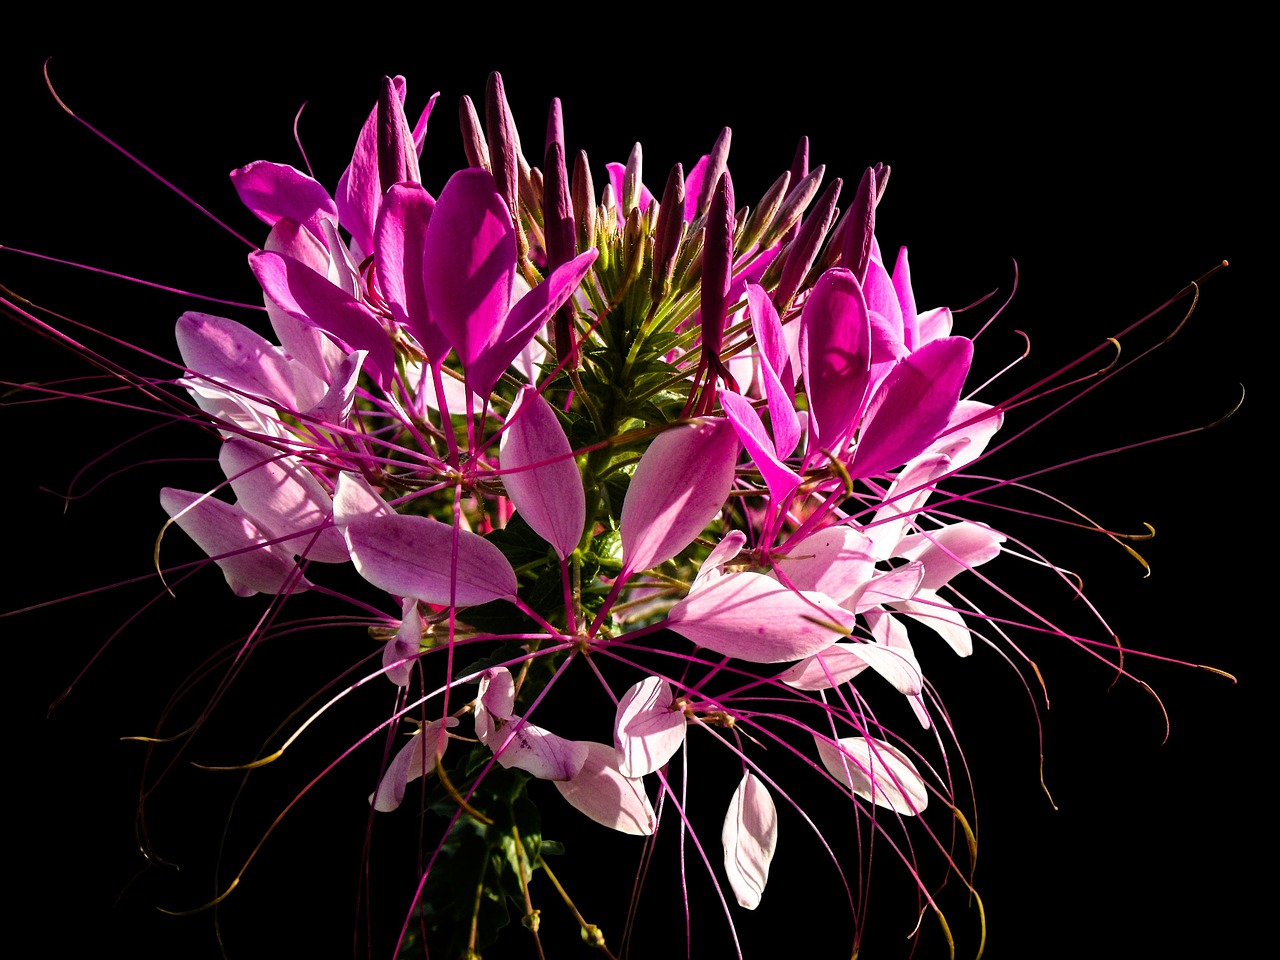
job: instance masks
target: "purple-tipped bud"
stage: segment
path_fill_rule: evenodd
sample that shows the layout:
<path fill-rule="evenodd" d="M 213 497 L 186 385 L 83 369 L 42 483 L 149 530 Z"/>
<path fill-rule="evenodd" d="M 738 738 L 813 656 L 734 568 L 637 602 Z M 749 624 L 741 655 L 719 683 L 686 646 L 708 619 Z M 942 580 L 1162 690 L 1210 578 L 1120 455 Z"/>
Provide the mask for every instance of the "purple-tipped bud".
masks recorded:
<path fill-rule="evenodd" d="M 642 150 L 641 145 L 638 141 L 633 147 L 628 157 L 625 169 L 623 183 L 623 194 L 621 198 L 621 209 L 626 216 L 639 205 L 642 179 Z"/>
<path fill-rule="evenodd" d="M 596 208 L 593 183 L 590 172 L 588 159 L 585 151 L 579 151 L 575 163 L 572 182 L 572 207 L 576 221 L 576 231 L 577 248 L 580 253 L 593 247 L 595 242 Z"/>
<path fill-rule="evenodd" d="M 544 153 L 549 152 L 553 143 L 559 143 L 563 150 L 565 142 L 562 106 L 559 98 L 553 98 L 549 112 L 548 118 Z"/>
<path fill-rule="evenodd" d="M 492 170 L 488 149 L 482 125 L 470 96 L 464 96 L 459 100 L 459 119 L 465 153 L 469 167 Z"/>
<path fill-rule="evenodd" d="M 794 185 L 786 195 L 779 212 L 759 242 L 762 249 L 769 249 L 778 243 L 786 241 L 789 233 L 797 224 L 820 187 L 826 166 L 820 165 L 811 172 L 803 176 L 799 181 L 791 180 Z"/>
<path fill-rule="evenodd" d="M 728 298 L 732 276 L 734 231 L 733 194 L 731 177 L 726 173 L 721 175 L 712 196 L 707 218 L 701 289 L 702 344 L 705 362 L 710 366 L 711 376 L 719 375 L 728 379 L 728 373 L 720 361 L 724 327 L 727 318 Z"/>
<path fill-rule="evenodd" d="M 702 272 L 702 254 L 706 233 L 706 227 L 704 223 L 686 237 L 685 241 L 682 245 L 673 275 L 673 287 L 682 292 L 690 291 L 699 282 Z"/>
<path fill-rule="evenodd" d="M 773 303 L 780 315 L 785 315 L 793 299 L 815 258 L 833 220 L 842 182 L 838 177 L 829 186 L 801 227 L 786 256 L 778 286 L 773 295 Z"/>
<path fill-rule="evenodd" d="M 731 140 L 731 129 L 725 126 L 717 138 L 709 154 L 696 209 L 698 217 L 706 214 L 710 206 L 713 192 L 726 169 Z"/>
<path fill-rule="evenodd" d="M 512 216 L 517 235 L 518 254 L 522 259 L 527 253 L 527 242 L 520 220 L 520 181 L 519 144 L 500 73 L 495 71 L 489 75 L 486 87 L 486 119 L 489 153 L 492 165 L 492 172 L 498 192 L 505 202 Z"/>
<path fill-rule="evenodd" d="M 761 199 L 756 209 L 747 220 L 742 229 L 740 244 L 744 252 L 750 249 L 759 241 L 769 227 L 780 210 L 786 195 L 791 175 L 785 171 L 774 183 Z"/>
<path fill-rule="evenodd" d="M 849 221 L 842 238 L 841 253 L 841 263 L 854 274 L 860 284 L 865 281 L 873 243 L 875 220 L 875 209 L 879 194 L 876 183 L 876 171 L 869 166 L 863 173 L 849 212 Z"/>
<path fill-rule="evenodd" d="M 573 207 L 562 141 L 554 141 L 547 147 L 546 162 L 548 174 L 543 186 L 545 230 L 544 235 L 548 272 L 572 259 L 576 255 Z M 555 346 L 558 360 L 564 361 L 572 349 L 572 306 L 567 304 L 557 312 L 555 319 Z"/>
<path fill-rule="evenodd" d="M 380 185 L 383 193 L 396 183 L 408 181 L 420 182 L 417 152 L 414 146 L 412 133 L 404 116 L 403 105 L 394 83 L 389 77 L 384 77 L 377 106 L 377 153 Z"/>
<path fill-rule="evenodd" d="M 656 302 L 666 297 L 670 291 L 672 277 L 685 225 L 682 214 L 684 206 L 684 175 L 682 165 L 678 163 L 670 171 L 659 207 L 658 218 L 654 232 L 653 273 L 651 288 L 651 298 Z"/>
<path fill-rule="evenodd" d="M 602 191 L 597 220 L 597 232 L 607 239 L 617 234 L 618 222 L 618 207 L 616 194 L 611 182 L 607 182 L 604 186 Z"/>
<path fill-rule="evenodd" d="M 645 250 L 648 240 L 644 227 L 644 218 L 637 206 L 628 214 L 623 230 L 623 287 L 628 286 L 639 278 L 643 268 Z"/>
<path fill-rule="evenodd" d="M 809 142 L 807 136 L 802 136 L 797 146 L 790 172 L 791 183 L 797 184 L 809 174 Z M 786 236 L 782 238 L 783 242 L 793 240 L 797 231 L 796 222 L 792 223 Z"/>

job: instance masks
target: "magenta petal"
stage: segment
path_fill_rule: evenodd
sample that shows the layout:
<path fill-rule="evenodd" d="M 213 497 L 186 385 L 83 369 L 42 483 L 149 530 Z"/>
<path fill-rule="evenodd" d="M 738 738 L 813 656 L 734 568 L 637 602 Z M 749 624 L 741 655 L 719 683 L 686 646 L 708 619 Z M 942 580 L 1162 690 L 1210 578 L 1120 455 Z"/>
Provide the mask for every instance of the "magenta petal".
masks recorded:
<path fill-rule="evenodd" d="M 420 184 L 400 182 L 387 191 L 380 210 L 374 239 L 377 282 L 395 320 L 408 328 L 419 342 L 431 363 L 440 363 L 449 351 L 449 344 L 443 332 L 430 322 L 424 272 L 425 238 L 435 201 Z"/>
<path fill-rule="evenodd" d="M 453 346 L 470 378 L 472 366 L 494 339 L 495 330 L 504 322 L 511 305 L 517 258 L 516 240 L 511 215 L 496 189 L 492 175 L 482 169 L 473 168 L 457 172 L 449 179 L 433 209 L 424 246 L 424 275 L 431 319 Z"/>
<path fill-rule="evenodd" d="M 473 532 L 458 530 L 456 574 L 452 563 L 454 528 L 431 518 L 411 515 L 391 515 L 353 522 L 346 526 L 347 540 L 356 569 L 369 582 L 396 596 L 413 597 L 437 605 L 471 606 L 501 599 L 514 599 L 518 587 L 514 571 L 498 548 Z"/>
<path fill-rule="evenodd" d="M 776 848 L 778 823 L 775 804 L 763 782 L 748 770 L 731 798 L 722 830 L 725 870 L 739 905 L 747 909 L 755 909 L 759 904 L 767 881 L 770 864 Z"/>
<path fill-rule="evenodd" d="M 489 393 L 499 378 L 536 335 L 544 328 L 555 312 L 569 300 L 596 259 L 598 251 L 593 247 L 559 267 L 512 306 L 509 313 L 490 329 L 482 342 L 477 336 L 468 340 L 476 349 L 476 354 L 466 370 L 467 383 L 472 391 L 483 396 Z"/>
<path fill-rule="evenodd" d="M 774 448 L 774 442 L 767 434 L 758 414 L 749 401 L 728 389 L 721 389 L 719 393 L 721 404 L 727 417 L 733 425 L 740 440 L 763 477 L 775 504 L 779 504 L 800 485 L 801 477 L 779 460 Z"/>
<path fill-rule="evenodd" d="M 624 556 L 622 577 L 664 563 L 689 545 L 721 510 L 731 489 L 738 452 L 738 438 L 728 419 L 708 418 L 677 426 L 655 437 L 637 465 L 623 505 L 619 526 Z"/>
<path fill-rule="evenodd" d="M 593 820 L 611 829 L 630 835 L 646 836 L 653 833 L 657 821 L 641 780 L 623 776 L 618 768 L 615 749 L 608 745 L 591 742 L 583 742 L 588 752 L 584 763 L 578 774 L 568 781 L 556 781 L 555 785 L 568 803 Z"/>
<path fill-rule="evenodd" d="M 311 177 L 291 166 L 265 161 L 256 161 L 231 172 L 232 182 L 241 200 L 249 210 L 269 226 L 284 218 L 289 218 L 303 225 L 317 238 L 321 236 L 320 218 L 338 219 L 338 208 L 326 189 Z"/>
<path fill-rule="evenodd" d="M 160 494 L 161 505 L 166 512 L 222 570 L 228 584 L 238 596 L 246 597 L 258 592 L 275 595 L 287 587 L 291 593 L 303 592 L 310 586 L 286 552 L 277 546 L 266 544 L 267 538 L 242 509 L 207 495 L 165 487 Z"/>
<path fill-rule="evenodd" d="M 581 477 L 568 440 L 551 405 L 531 387 L 524 387 L 509 414 L 507 430 L 503 433 L 500 449 L 500 463 L 505 487 L 518 512 L 540 537 L 548 541 L 562 560 L 572 554 L 583 534 L 586 519 L 585 495 Z"/>
<path fill-rule="evenodd" d="M 973 355 L 973 342 L 960 336 L 932 341 L 898 363 L 881 384 L 868 407 L 859 441 L 850 464 L 850 473 L 855 478 L 875 476 L 902 465 L 927 448 L 944 430 L 957 404 Z"/>
<path fill-rule="evenodd" d="M 826 649 L 840 636 L 846 635 L 853 629 L 855 617 L 826 596 L 815 592 L 794 592 L 765 575 L 735 571 L 694 590 L 671 609 L 666 623 L 669 628 L 704 648 L 740 659 L 762 663 L 782 662 L 804 658 Z"/>
<path fill-rule="evenodd" d="M 360 256 L 365 256 L 373 252 L 373 236 L 381 199 L 384 193 L 378 164 L 379 108 L 375 103 L 361 130 L 350 163 L 339 179 L 335 198 L 341 224 L 350 234 Z M 398 99 L 403 102 L 406 92 L 404 77 L 397 76 L 392 81 Z"/>
<path fill-rule="evenodd" d="M 809 400 L 810 427 L 814 435 L 813 448 L 832 448 L 846 433 L 861 410 L 867 389 L 870 366 L 870 320 L 861 288 L 851 272 L 839 268 L 826 271 L 815 284 L 803 308 L 800 335 L 800 351 L 805 390 Z"/>
<path fill-rule="evenodd" d="M 373 377 L 381 387 L 390 382 L 394 372 L 394 352 L 387 331 L 369 309 L 328 280 L 300 262 L 274 253 L 262 251 L 249 255 L 250 266 L 268 298 L 296 319 L 310 323 L 343 341 L 353 350 L 366 350 Z"/>
<path fill-rule="evenodd" d="M 614 738 L 619 770 L 626 777 L 640 777 L 662 768 L 680 748 L 685 739 L 686 725 L 683 710 L 673 707 L 674 697 L 669 683 L 652 675 L 629 688 L 620 701 L 616 713 Z"/>

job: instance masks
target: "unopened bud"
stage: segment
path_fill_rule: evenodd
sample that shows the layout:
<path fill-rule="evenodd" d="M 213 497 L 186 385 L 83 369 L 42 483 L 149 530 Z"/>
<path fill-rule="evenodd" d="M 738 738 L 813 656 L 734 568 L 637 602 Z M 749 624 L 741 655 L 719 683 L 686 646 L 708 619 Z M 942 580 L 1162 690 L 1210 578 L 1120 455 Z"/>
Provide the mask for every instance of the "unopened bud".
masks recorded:
<path fill-rule="evenodd" d="M 474 105 L 469 96 L 464 95 L 459 102 L 459 118 L 462 135 L 464 152 L 469 166 L 481 168 L 491 172 L 491 164 L 483 129 Z"/>
<path fill-rule="evenodd" d="M 698 217 L 705 215 L 710 206 L 712 195 L 721 176 L 725 172 L 731 140 L 731 128 L 725 127 L 718 136 L 709 154 L 695 212 Z"/>
<path fill-rule="evenodd" d="M 773 294 L 773 303 L 779 314 L 784 316 L 806 276 L 831 225 L 842 183 L 837 177 L 828 187 L 802 225 L 786 257 L 778 285 Z"/>
<path fill-rule="evenodd" d="M 825 166 L 821 165 L 795 183 L 786 196 L 776 217 L 759 241 L 761 249 L 769 249 L 784 239 L 785 235 L 797 224 L 820 187 L 825 171 Z"/>
<path fill-rule="evenodd" d="M 621 201 L 621 209 L 625 215 L 629 215 L 632 210 L 638 207 L 642 180 L 642 150 L 641 145 L 638 141 L 633 147 L 629 155 L 625 168 Z"/>
<path fill-rule="evenodd" d="M 579 151 L 575 163 L 572 182 L 572 207 L 576 222 L 576 233 L 577 249 L 579 254 L 595 246 L 596 209 L 594 191 L 587 155 L 584 151 Z"/>
<path fill-rule="evenodd" d="M 678 162 L 670 172 L 664 189 L 654 233 L 653 272 L 651 295 L 655 302 L 662 299 L 669 293 L 677 254 L 685 226 L 683 218 L 684 200 L 684 176 L 682 167 Z"/>
<path fill-rule="evenodd" d="M 740 242 L 742 251 L 745 252 L 755 245 L 770 226 L 782 206 L 790 180 L 790 172 L 784 172 L 766 192 L 743 227 Z"/>

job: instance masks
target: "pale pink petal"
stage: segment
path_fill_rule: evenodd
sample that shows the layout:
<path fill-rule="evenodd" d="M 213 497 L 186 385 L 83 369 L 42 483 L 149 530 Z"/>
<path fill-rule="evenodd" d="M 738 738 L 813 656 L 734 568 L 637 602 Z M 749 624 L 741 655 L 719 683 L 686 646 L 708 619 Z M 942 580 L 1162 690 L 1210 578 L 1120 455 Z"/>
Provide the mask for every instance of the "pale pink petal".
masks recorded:
<path fill-rule="evenodd" d="M 652 675 L 630 687 L 620 701 L 616 713 L 614 739 L 620 773 L 627 777 L 640 777 L 663 767 L 679 749 L 684 740 L 686 725 L 683 710 L 673 707 L 673 694 L 669 683 Z"/>
<path fill-rule="evenodd" d="M 755 909 L 759 904 L 767 881 L 770 864 L 776 848 L 778 823 L 776 808 L 764 783 L 751 772 L 747 771 L 731 799 L 722 830 L 726 874 L 739 904 L 746 909 Z"/>
<path fill-rule="evenodd" d="M 845 607 L 859 613 L 883 604 L 899 602 L 911 598 L 917 593 L 924 573 L 923 564 L 919 561 L 914 561 L 889 571 L 877 574 L 851 596 L 842 602 Z"/>
<path fill-rule="evenodd" d="M 275 448 L 243 438 L 232 438 L 222 445 L 219 462 L 236 495 L 238 503 L 271 538 L 299 535 L 278 545 L 288 553 L 303 555 L 318 562 L 341 563 L 350 558 L 341 533 L 331 523 L 332 501 L 324 488 L 298 458 L 283 455 Z"/>
<path fill-rule="evenodd" d="M 616 752 L 612 746 L 586 741 L 587 754 L 583 766 L 575 777 L 567 781 L 556 781 L 555 785 L 570 804 L 593 820 L 611 829 L 627 834 L 645 836 L 653 833 L 656 819 L 642 780 L 623 776 L 618 768 Z"/>
<path fill-rule="evenodd" d="M 537 534 L 549 542 L 562 560 L 573 553 L 583 535 L 586 505 L 582 480 L 567 437 L 551 405 L 531 387 L 526 387 L 516 396 L 500 446 L 500 462 L 505 488 L 517 511 Z"/>
<path fill-rule="evenodd" d="M 372 375 L 381 386 L 391 381 L 394 370 L 394 353 L 389 335 L 381 323 L 368 308 L 299 261 L 266 251 L 250 254 L 250 265 L 265 294 L 276 306 L 296 319 L 314 325 L 345 343 L 351 350 L 367 350 Z"/>
<path fill-rule="evenodd" d="M 581 772 L 587 759 L 589 744 L 563 738 L 513 715 L 507 723 L 488 738 L 487 744 L 493 751 L 497 761 L 502 767 L 520 769 L 539 779 L 558 781 L 570 780 Z"/>
<path fill-rule="evenodd" d="M 658 565 L 675 556 L 692 542 L 723 507 L 731 489 L 738 452 L 738 440 L 732 425 L 724 418 L 706 418 L 669 429 L 654 439 L 637 464 L 623 505 L 619 526 L 624 555 L 623 576 Z"/>
<path fill-rule="evenodd" d="M 798 689 L 813 691 L 828 689 L 853 679 L 869 667 L 867 660 L 857 655 L 856 649 L 862 644 L 840 642 L 832 645 L 825 650 L 794 665 L 777 676 L 779 680 Z"/>
<path fill-rule="evenodd" d="M 927 808 L 929 794 L 928 789 L 912 760 L 896 748 L 878 739 L 854 737 L 840 739 L 837 745 L 819 737 L 814 737 L 821 762 L 835 779 L 851 789 L 853 793 L 905 816 L 913 816 Z"/>
<path fill-rule="evenodd" d="M 758 414 L 750 402 L 743 397 L 725 388 L 720 388 L 719 395 L 721 404 L 727 417 L 733 425 L 739 439 L 760 472 L 774 501 L 779 503 L 799 486 L 802 478 L 782 462 L 777 455 L 773 441 L 768 435 Z"/>
<path fill-rule="evenodd" d="M 516 573 L 498 548 L 477 534 L 455 528 L 432 518 L 413 515 L 393 515 L 351 522 L 344 528 L 353 563 L 361 576 L 374 585 L 396 596 L 411 597 L 437 605 L 471 606 L 499 599 L 514 599 L 517 590 Z M 457 539 L 456 566 L 452 560 L 455 532 Z"/>
<path fill-rule="evenodd" d="M 189 311 L 180 317 L 176 325 L 176 341 L 184 364 L 190 371 L 261 400 L 288 408 L 294 403 L 294 389 L 288 361 L 282 350 L 244 325 L 225 318 Z"/>
<path fill-rule="evenodd" d="M 445 729 L 457 726 L 459 722 L 454 716 L 424 724 L 397 753 L 388 766 L 374 794 L 370 794 L 369 801 L 377 812 L 389 812 L 395 810 L 402 803 L 408 783 L 422 777 L 428 768 L 434 770 L 437 759 L 443 756 L 449 739 L 441 733 Z"/>
<path fill-rule="evenodd" d="M 972 633 L 959 611 L 933 591 L 921 590 L 912 599 L 893 603 L 893 608 L 934 631 L 961 657 L 971 656 L 973 649 Z"/>
<path fill-rule="evenodd" d="M 402 602 L 402 620 L 395 636 L 389 639 L 384 646 L 382 660 L 383 668 L 389 680 L 397 686 L 407 686 L 412 678 L 414 663 L 421 650 L 424 633 L 424 624 L 418 609 L 418 600 L 409 597 Z"/>
<path fill-rule="evenodd" d="M 239 507 L 206 495 L 164 487 L 160 495 L 161 505 L 166 512 L 222 570 L 228 584 L 237 595 L 246 597 L 258 592 L 275 595 L 287 586 L 293 594 L 308 589 L 311 585 L 299 572 L 290 555 L 277 546 L 265 544 L 268 538 Z"/>
<path fill-rule="evenodd" d="M 342 528 L 356 521 L 372 519 L 378 517 L 390 517 L 395 515 L 394 510 L 367 481 L 355 474 L 345 472 L 339 474 L 335 487 L 333 507 L 335 525 Z"/>
<path fill-rule="evenodd" d="M 941 528 L 904 537 L 897 547 L 896 556 L 923 562 L 925 571 L 921 584 L 921 589 L 936 590 L 945 585 L 959 573 L 985 563 L 999 555 L 1005 536 L 979 524 L 968 522 L 958 522 Z"/>
<path fill-rule="evenodd" d="M 849 634 L 856 618 L 825 595 L 814 592 L 796 593 L 767 576 L 748 572 L 730 573 L 691 593 L 673 607 L 668 616 L 667 627 L 702 647 L 723 654 L 754 662 L 769 663 L 801 659 L 826 649 L 839 636 Z"/>
<path fill-rule="evenodd" d="M 515 701 L 514 679 L 506 667 L 498 667 L 487 670 L 480 676 L 474 708 L 474 722 L 477 738 L 493 750 L 501 741 L 492 741 L 500 723 L 508 720 L 512 717 Z"/>
<path fill-rule="evenodd" d="M 841 603 L 877 575 L 871 540 L 859 530 L 849 525 L 836 525 L 821 529 L 789 547 L 787 556 L 776 558 L 777 569 L 798 589 L 818 591 Z"/>
<path fill-rule="evenodd" d="M 722 567 L 734 559 L 746 544 L 746 535 L 742 531 L 734 530 L 728 532 L 705 559 L 691 586 L 692 591 L 723 576 Z"/>

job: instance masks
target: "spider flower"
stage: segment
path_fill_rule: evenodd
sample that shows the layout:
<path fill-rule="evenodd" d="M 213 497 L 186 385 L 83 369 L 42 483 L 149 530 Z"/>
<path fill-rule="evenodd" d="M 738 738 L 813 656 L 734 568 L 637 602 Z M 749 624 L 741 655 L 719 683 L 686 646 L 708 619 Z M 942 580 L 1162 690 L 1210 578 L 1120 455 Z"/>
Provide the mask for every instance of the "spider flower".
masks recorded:
<path fill-rule="evenodd" d="M 342 174 L 330 187 L 290 164 L 259 160 L 235 169 L 230 180 L 249 214 L 268 228 L 240 270 L 258 282 L 268 324 L 189 310 L 177 320 L 177 362 L 160 410 L 205 427 L 220 470 L 202 490 L 162 489 L 161 507 L 244 599 L 265 593 L 273 606 L 250 639 L 258 641 L 309 592 L 347 603 L 380 650 L 271 752 L 281 754 L 323 714 L 341 715 L 368 687 L 394 691 L 394 708 L 376 728 L 354 728 L 330 764 L 376 764 L 367 792 L 374 843 L 390 818 L 422 817 L 420 871 L 393 949 L 417 928 L 442 956 L 488 944 L 515 910 L 536 938 L 556 899 L 570 897 L 546 858 L 558 849 L 535 811 L 566 801 L 583 836 L 619 833 L 642 864 L 676 835 L 686 883 L 714 889 L 724 904 L 723 924 L 770 901 L 779 839 L 817 852 L 847 889 L 881 842 L 897 853 L 921 903 L 936 905 L 947 882 L 974 889 L 951 825 L 965 820 L 961 745 L 925 668 L 978 675 L 986 648 L 1017 664 L 1010 616 L 985 614 L 973 595 L 1009 601 L 1000 572 L 1027 557 L 1058 571 L 1019 535 L 966 512 L 1006 486 L 982 467 L 1023 405 L 1084 391 L 1081 380 L 1052 379 L 1008 396 L 971 380 L 979 327 L 943 308 L 918 308 L 905 247 L 889 269 L 876 234 L 889 167 L 866 167 L 843 217 L 837 215 L 842 182 L 808 166 L 808 141 L 754 206 L 737 209 L 728 129 L 702 154 L 675 162 L 660 194 L 647 187 L 638 143 L 625 164 L 569 158 L 561 102 L 551 104 L 543 172 L 529 163 L 500 77 L 491 77 L 482 116 L 468 97 L 459 104 L 465 159 L 440 187 L 423 183 L 433 94 L 410 127 L 404 78 L 384 78 Z M 1034 631 L 1091 644 L 1013 596 Z M 564 914 L 592 942 L 603 934 L 575 907 Z M 866 919 L 858 902 L 847 932 L 856 951 Z M 963 659 L 916 656 L 940 640 Z M 833 834 L 815 812 L 836 805 Z M 720 750 L 735 772 L 701 760 Z M 54 328 L 13 306 L 28 324 Z"/>

